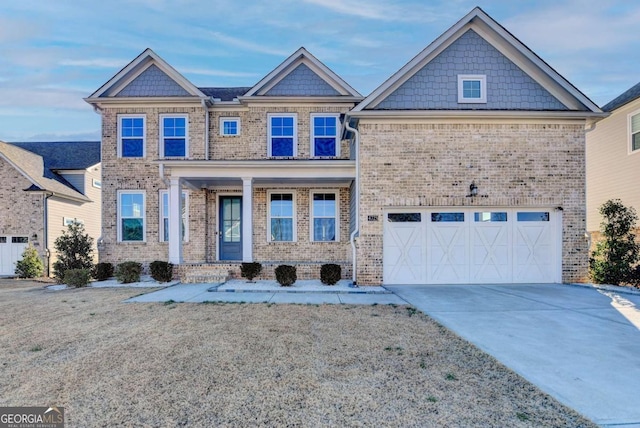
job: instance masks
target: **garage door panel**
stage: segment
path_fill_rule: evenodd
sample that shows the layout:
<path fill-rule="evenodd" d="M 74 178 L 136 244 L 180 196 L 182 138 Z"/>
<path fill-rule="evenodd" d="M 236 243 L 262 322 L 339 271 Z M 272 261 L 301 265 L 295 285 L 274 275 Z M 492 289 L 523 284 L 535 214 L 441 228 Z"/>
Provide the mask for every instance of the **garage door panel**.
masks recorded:
<path fill-rule="evenodd" d="M 425 282 L 425 278 L 424 274 L 426 255 L 425 256 L 423 225 L 420 221 L 395 221 L 385 223 L 383 256 L 384 270 L 384 283 L 393 283 L 416 284 Z"/>
<path fill-rule="evenodd" d="M 506 282 L 510 280 L 511 272 L 511 255 L 509 241 L 509 231 L 506 222 L 497 222 L 493 223 L 477 223 L 472 226 L 472 239 L 471 282 Z"/>
<path fill-rule="evenodd" d="M 0 236 L 0 275 L 15 275 L 15 270 L 16 262 L 21 259 L 24 251 L 28 245 L 28 238 L 21 236 Z"/>
<path fill-rule="evenodd" d="M 428 257 L 427 269 L 429 282 L 436 283 L 463 283 L 468 281 L 468 232 L 464 222 L 433 222 L 429 224 L 429 236 L 427 249 Z"/>

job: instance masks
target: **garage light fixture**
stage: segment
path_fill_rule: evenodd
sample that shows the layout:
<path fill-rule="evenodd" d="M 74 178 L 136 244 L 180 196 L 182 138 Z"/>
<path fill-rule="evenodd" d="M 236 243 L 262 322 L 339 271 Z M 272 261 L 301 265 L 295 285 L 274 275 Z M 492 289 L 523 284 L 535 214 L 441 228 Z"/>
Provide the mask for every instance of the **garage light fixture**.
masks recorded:
<path fill-rule="evenodd" d="M 473 197 L 477 196 L 478 192 L 478 189 L 475 183 L 476 182 L 472 182 L 469 187 L 469 189 L 470 193 L 466 196 L 469 197 Z"/>

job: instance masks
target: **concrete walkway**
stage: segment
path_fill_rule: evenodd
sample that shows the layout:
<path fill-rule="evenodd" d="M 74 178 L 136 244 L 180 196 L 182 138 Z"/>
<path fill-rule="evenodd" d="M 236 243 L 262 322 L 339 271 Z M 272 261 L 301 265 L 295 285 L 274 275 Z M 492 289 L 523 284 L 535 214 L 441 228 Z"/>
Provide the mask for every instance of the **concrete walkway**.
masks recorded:
<path fill-rule="evenodd" d="M 273 281 L 260 281 L 256 283 L 248 283 L 242 280 L 236 280 L 221 284 L 179 284 L 129 299 L 125 302 L 164 302 L 168 301 L 197 303 L 208 302 L 283 303 L 306 304 L 360 304 L 364 305 L 381 304 L 393 304 L 402 305 L 407 304 L 404 300 L 382 287 L 350 287 L 347 282 L 342 281 L 334 286 L 319 285 L 317 281 L 298 281 L 291 287 L 282 287 Z"/>
<path fill-rule="evenodd" d="M 570 285 L 452 285 L 386 286 L 393 292 L 469 341 L 490 354 L 563 403 L 576 410 L 600 425 L 614 427 L 640 427 L 640 293 L 628 294 Z"/>

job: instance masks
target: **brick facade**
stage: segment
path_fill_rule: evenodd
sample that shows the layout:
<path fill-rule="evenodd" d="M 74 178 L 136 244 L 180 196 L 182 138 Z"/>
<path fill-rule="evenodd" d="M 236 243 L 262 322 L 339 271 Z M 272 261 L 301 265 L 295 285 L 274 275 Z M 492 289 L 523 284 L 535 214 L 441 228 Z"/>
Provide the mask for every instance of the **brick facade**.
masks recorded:
<path fill-rule="evenodd" d="M 372 215 L 382 219 L 384 208 L 404 206 L 420 207 L 441 206 L 563 207 L 562 251 L 563 255 L 562 281 L 569 282 L 585 280 L 587 273 L 588 243 L 584 236 L 585 228 L 585 183 L 584 129 L 582 123 L 545 124 L 525 123 L 502 124 L 414 123 L 375 123 L 371 121 L 360 121 L 360 160 L 361 177 L 360 186 L 360 235 L 357 241 L 358 279 L 359 284 L 379 284 L 382 280 L 382 249 L 383 221 L 366 221 Z M 476 183 L 482 197 L 472 199 L 466 197 L 471 181 Z"/>

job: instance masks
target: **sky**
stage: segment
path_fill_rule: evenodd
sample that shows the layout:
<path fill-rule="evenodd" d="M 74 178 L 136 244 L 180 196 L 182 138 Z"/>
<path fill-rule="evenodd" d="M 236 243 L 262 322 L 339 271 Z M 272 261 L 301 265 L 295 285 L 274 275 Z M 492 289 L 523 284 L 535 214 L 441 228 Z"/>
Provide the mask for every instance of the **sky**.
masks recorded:
<path fill-rule="evenodd" d="M 640 2 L 634 0 L 257 0 L 1 0 L 0 5 L 0 141 L 72 141 L 100 139 L 100 117 L 84 100 L 145 49 L 150 48 L 194 84 L 201 87 L 252 86 L 300 47 L 304 47 L 362 94 L 367 95 L 473 8 L 478 5 L 597 104 L 601 106 L 639 82 L 640 42 Z"/>

